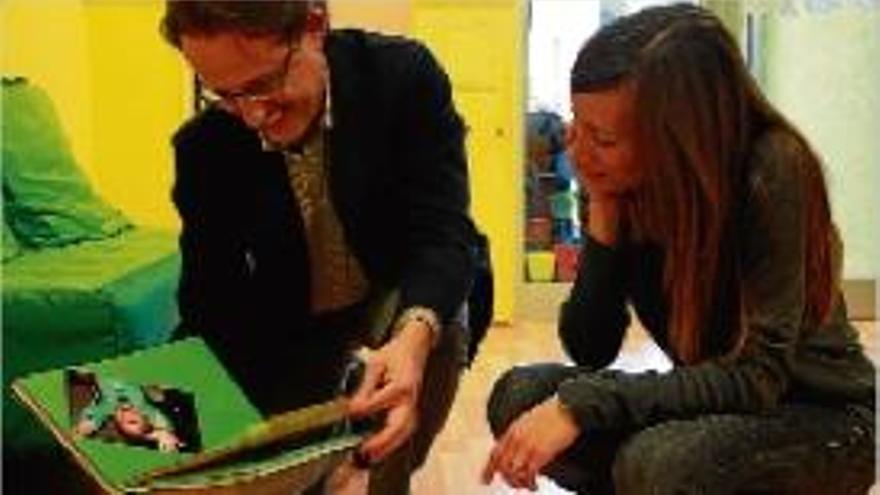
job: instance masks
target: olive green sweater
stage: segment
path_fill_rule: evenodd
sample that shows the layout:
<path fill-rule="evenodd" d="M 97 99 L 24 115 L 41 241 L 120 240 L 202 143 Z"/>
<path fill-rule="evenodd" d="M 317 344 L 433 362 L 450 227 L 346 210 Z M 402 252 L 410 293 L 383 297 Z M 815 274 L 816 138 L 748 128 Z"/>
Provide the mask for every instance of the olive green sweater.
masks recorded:
<path fill-rule="evenodd" d="M 802 402 L 838 405 L 857 403 L 873 408 L 875 371 L 859 343 L 855 329 L 848 322 L 845 306 L 840 296 L 828 322 L 819 329 L 804 325 L 804 201 L 799 168 L 792 163 L 799 156 L 789 137 L 777 133 L 759 140 L 750 163 L 748 193 L 741 213 L 739 261 L 749 292 L 749 309 L 744 317 L 748 334 L 742 352 L 732 359 L 723 357 L 731 350 L 724 337 L 727 309 L 715 309 L 705 343 L 711 357 L 695 365 L 681 365 L 672 352 L 667 339 L 668 302 L 662 290 L 663 251 L 655 245 L 622 241 L 610 247 L 588 237 L 583 248 L 580 270 L 568 300 L 562 307 L 559 330 L 564 349 L 584 372 L 562 383 L 557 391 L 560 401 L 573 412 L 583 431 L 639 429 L 668 420 L 717 413 L 747 413 L 763 411 L 785 403 Z M 626 306 L 631 305 L 646 330 L 677 365 L 667 372 L 627 373 L 602 369 L 617 358 L 630 317 Z"/>

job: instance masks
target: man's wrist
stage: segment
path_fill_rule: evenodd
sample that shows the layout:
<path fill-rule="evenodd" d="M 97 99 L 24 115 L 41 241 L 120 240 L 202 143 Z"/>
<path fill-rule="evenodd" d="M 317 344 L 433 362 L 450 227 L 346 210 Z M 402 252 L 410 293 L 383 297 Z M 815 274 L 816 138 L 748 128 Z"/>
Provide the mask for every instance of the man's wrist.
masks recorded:
<path fill-rule="evenodd" d="M 419 306 L 412 306 L 403 311 L 397 319 L 393 328 L 392 333 L 395 337 L 404 329 L 416 325 L 428 333 L 429 348 L 433 349 L 439 340 L 442 329 L 436 312 L 428 308 Z"/>

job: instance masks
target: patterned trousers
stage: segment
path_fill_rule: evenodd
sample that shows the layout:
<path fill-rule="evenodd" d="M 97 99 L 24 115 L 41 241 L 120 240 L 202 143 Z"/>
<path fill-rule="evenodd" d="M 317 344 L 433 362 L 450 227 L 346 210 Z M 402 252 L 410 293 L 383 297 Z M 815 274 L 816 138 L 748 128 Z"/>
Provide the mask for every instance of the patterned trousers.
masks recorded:
<path fill-rule="evenodd" d="M 685 420 L 671 420 L 637 431 L 596 433 L 583 436 L 542 472 L 564 488 L 585 494 L 662 495 L 708 494 L 713 495 L 740 494 L 842 495 L 867 493 L 875 480 L 874 413 L 871 408 L 859 405 L 786 404 L 769 411 L 752 414 L 712 414 Z M 521 414 L 553 395 L 561 382 L 583 371 L 563 364 L 535 364 L 511 369 L 496 382 L 488 403 L 488 419 L 494 434 L 498 436 Z"/>

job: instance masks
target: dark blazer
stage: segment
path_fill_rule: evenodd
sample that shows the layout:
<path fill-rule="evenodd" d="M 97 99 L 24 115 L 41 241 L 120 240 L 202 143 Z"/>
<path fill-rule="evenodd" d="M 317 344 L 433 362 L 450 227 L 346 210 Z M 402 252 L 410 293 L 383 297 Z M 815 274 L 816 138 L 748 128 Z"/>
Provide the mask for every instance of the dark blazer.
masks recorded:
<path fill-rule="evenodd" d="M 330 69 L 333 128 L 327 132 L 331 161 L 328 173 L 331 196 L 349 244 L 373 286 L 399 287 L 402 307 L 417 305 L 433 308 L 444 319 L 450 319 L 464 301 L 471 283 L 474 228 L 469 215 L 469 193 L 463 122 L 454 108 L 448 77 L 427 49 L 414 41 L 353 30 L 331 31 L 324 46 Z M 315 336 L 309 309 L 310 270 L 301 219 L 280 152 L 263 152 L 258 135 L 236 117 L 216 109 L 206 109 L 184 125 L 175 136 L 176 174 L 173 197 L 183 223 L 180 241 L 183 263 L 179 294 L 183 333 L 203 334 L 220 353 L 231 355 L 244 366 L 283 355 L 285 349 L 310 344 Z"/>

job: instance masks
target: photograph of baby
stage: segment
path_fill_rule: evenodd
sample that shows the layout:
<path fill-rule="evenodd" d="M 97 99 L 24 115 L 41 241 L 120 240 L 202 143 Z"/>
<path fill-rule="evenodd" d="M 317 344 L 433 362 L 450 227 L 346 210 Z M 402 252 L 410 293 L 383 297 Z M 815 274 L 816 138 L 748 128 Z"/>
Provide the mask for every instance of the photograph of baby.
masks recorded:
<path fill-rule="evenodd" d="M 193 395 L 185 391 L 154 385 L 133 384 L 110 376 L 99 375 L 84 369 L 68 368 L 66 372 L 66 383 L 70 409 L 72 434 L 76 437 L 97 439 L 112 442 L 121 442 L 132 446 L 150 448 L 165 452 L 197 452 L 202 449 Z"/>

